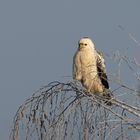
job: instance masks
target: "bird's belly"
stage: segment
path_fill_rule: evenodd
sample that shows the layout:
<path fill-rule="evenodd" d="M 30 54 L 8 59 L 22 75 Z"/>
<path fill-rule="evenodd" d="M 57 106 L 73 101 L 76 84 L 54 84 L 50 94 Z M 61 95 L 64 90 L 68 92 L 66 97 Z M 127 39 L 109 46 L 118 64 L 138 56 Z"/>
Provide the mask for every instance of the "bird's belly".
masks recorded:
<path fill-rule="evenodd" d="M 89 63 L 91 62 L 87 63 L 85 62 L 82 66 L 82 76 L 83 74 L 84 78 L 89 79 L 93 78 L 97 76 L 97 68 L 95 63 Z"/>
<path fill-rule="evenodd" d="M 88 91 L 89 92 L 90 92 L 94 94 L 98 94 L 96 93 L 101 94 L 102 93 L 104 89 L 102 85 L 100 80 L 96 77 L 92 78 L 93 79 L 89 78 L 85 78 L 83 81 L 83 85 Z"/>
<path fill-rule="evenodd" d="M 96 61 L 96 57 L 95 57 L 94 53 L 88 52 L 84 52 L 86 53 L 81 53 L 80 62 L 81 60 L 81 66 L 82 80 L 81 78 L 83 86 L 90 92 L 95 93 L 99 93 L 103 92 L 103 87 L 100 80 L 98 76 Z"/>

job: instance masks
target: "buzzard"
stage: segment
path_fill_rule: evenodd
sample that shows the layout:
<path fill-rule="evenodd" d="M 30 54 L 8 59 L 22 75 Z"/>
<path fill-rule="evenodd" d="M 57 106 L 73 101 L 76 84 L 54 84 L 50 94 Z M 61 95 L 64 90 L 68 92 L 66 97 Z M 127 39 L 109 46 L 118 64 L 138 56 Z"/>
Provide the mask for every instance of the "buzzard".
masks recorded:
<path fill-rule="evenodd" d="M 79 45 L 78 49 L 73 58 L 73 79 L 80 81 L 85 88 L 87 89 L 88 93 L 93 94 L 97 94 L 102 95 L 107 97 L 111 97 L 109 92 L 109 85 L 106 73 L 105 62 L 105 61 L 102 54 L 96 51 L 95 45 L 94 44 L 90 38 L 86 37 L 85 37 L 81 39 L 80 40 L 78 44 Z"/>

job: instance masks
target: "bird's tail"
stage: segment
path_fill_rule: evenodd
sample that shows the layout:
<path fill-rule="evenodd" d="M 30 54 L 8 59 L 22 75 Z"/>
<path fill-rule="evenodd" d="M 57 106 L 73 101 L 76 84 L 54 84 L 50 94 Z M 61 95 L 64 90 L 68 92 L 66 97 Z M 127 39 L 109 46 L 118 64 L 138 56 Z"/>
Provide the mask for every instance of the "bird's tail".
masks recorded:
<path fill-rule="evenodd" d="M 105 97 L 105 104 L 111 106 L 112 104 L 111 100 L 113 97 L 113 95 L 110 89 L 105 89 L 104 92 L 103 96 Z"/>

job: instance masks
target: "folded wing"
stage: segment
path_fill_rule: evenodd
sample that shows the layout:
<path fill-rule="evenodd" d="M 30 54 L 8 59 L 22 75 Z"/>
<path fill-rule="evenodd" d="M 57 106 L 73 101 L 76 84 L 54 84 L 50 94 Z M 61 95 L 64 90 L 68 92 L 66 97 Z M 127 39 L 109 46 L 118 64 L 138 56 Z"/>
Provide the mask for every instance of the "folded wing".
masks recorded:
<path fill-rule="evenodd" d="M 105 61 L 102 54 L 103 53 L 97 52 L 97 67 L 98 75 L 103 85 L 106 89 L 109 89 L 109 85 L 108 80 L 106 73 Z"/>

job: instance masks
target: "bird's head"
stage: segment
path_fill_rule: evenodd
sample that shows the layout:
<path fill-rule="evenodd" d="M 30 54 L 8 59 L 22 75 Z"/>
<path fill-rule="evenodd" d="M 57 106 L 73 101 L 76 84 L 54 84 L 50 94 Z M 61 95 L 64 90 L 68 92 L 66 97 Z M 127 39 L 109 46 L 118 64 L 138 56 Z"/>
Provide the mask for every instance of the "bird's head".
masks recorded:
<path fill-rule="evenodd" d="M 87 37 L 83 37 L 85 38 L 81 38 L 79 41 L 79 50 L 91 49 L 95 49 L 95 46 L 91 39 Z"/>

